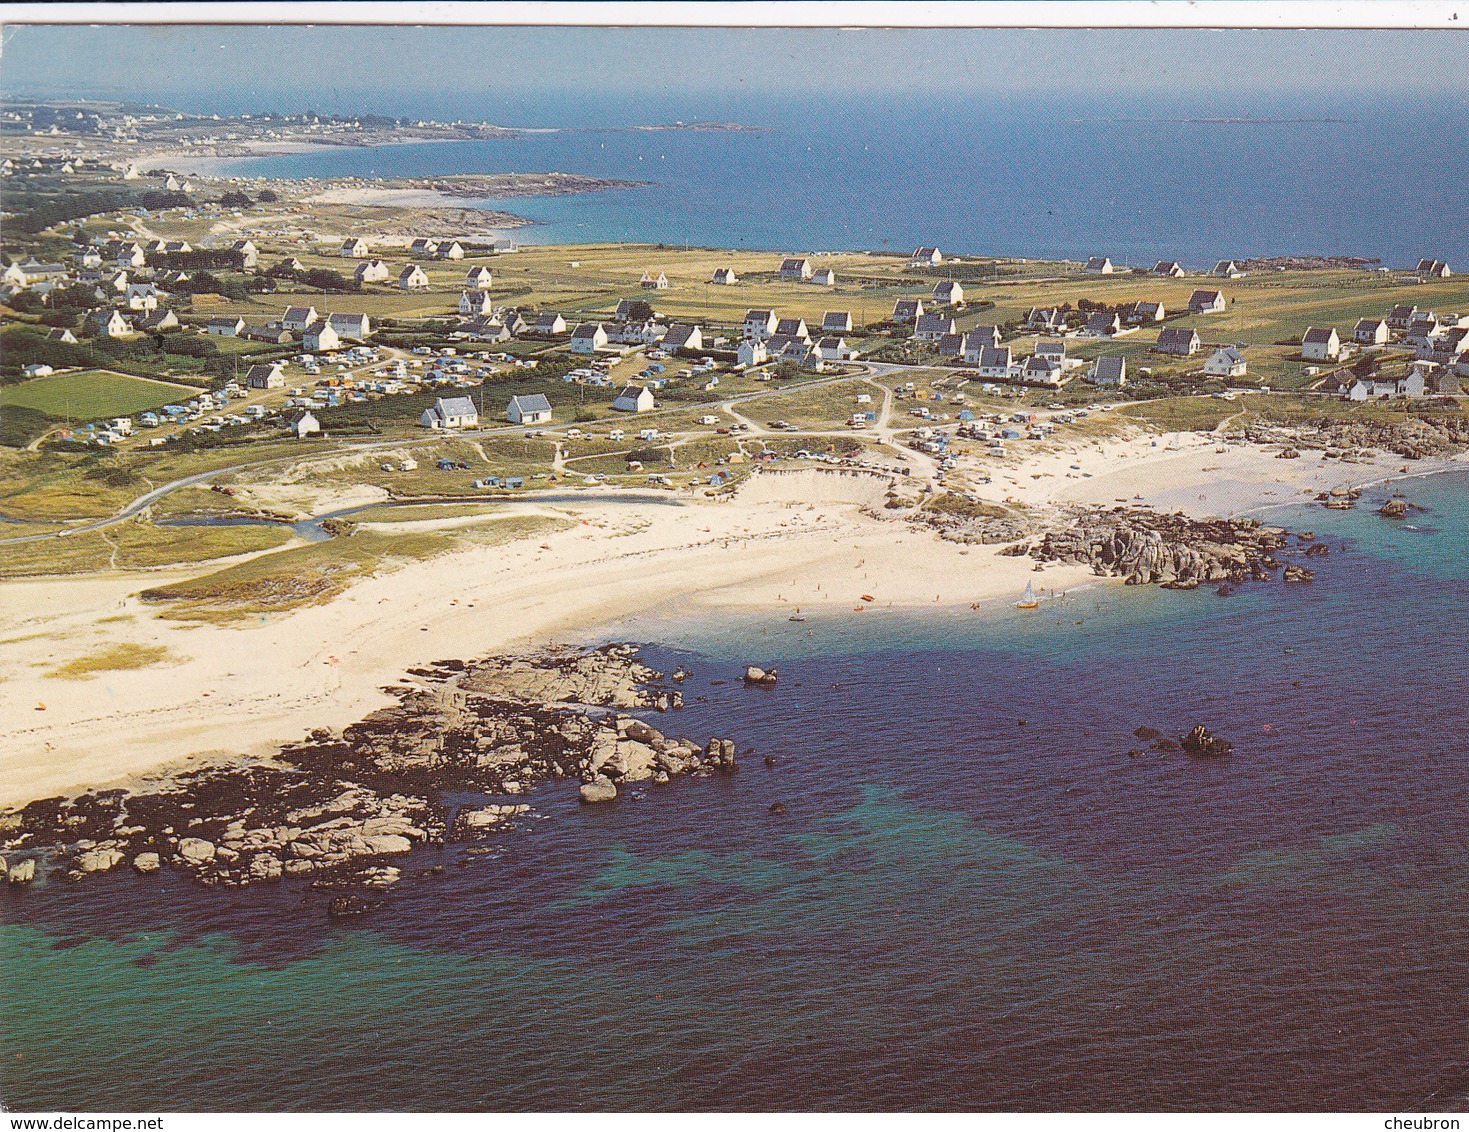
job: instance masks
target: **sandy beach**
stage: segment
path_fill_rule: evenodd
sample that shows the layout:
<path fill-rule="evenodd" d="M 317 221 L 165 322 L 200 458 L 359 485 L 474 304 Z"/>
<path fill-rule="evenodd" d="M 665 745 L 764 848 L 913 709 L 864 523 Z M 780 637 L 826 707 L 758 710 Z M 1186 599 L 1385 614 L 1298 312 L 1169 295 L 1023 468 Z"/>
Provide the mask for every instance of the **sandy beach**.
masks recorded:
<path fill-rule="evenodd" d="M 265 756 L 314 727 L 342 727 L 390 701 L 381 690 L 416 664 L 550 642 L 590 641 L 620 616 L 651 609 L 717 607 L 785 619 L 795 607 L 880 617 L 882 609 L 940 608 L 1009 600 L 1029 582 L 1060 591 L 1096 581 L 1089 569 L 1056 564 L 1036 574 L 1032 559 L 940 540 L 932 531 L 863 514 L 862 506 L 880 502 L 886 483 L 880 477 L 807 471 L 756 476 L 732 501 L 677 504 L 589 493 L 584 503 L 516 504 L 518 512 L 555 515 L 575 525 L 535 540 L 458 551 L 363 580 L 327 604 L 229 627 L 163 620 L 135 595 L 145 588 L 215 568 L 11 581 L 0 618 L 0 716 L 6 735 L 0 766 L 0 806 L 89 787 L 113 785 L 186 761 Z M 1400 473 L 1397 459 L 1347 467 L 1315 457 L 1281 461 L 1256 446 L 1228 446 L 1189 435 L 1174 449 L 1145 440 L 1098 444 L 1034 457 L 988 486 L 994 494 L 1032 503 L 1131 501 L 1203 514 L 1246 512 L 1294 501 L 1351 477 L 1361 483 Z M 117 643 L 166 647 L 170 663 L 76 681 L 48 677 L 57 665 Z"/>

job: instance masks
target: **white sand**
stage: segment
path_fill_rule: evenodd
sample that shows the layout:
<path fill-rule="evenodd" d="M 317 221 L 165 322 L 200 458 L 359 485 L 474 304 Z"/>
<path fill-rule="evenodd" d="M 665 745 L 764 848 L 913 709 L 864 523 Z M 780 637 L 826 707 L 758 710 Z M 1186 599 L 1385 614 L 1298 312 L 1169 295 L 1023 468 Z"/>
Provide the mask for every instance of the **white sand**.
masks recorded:
<path fill-rule="evenodd" d="M 741 608 L 784 619 L 794 606 L 878 617 L 882 609 L 950 606 L 1011 597 L 1033 577 L 1048 588 L 1067 589 L 1092 582 L 1089 571 L 1057 565 L 1035 574 L 1031 560 L 941 541 L 930 532 L 862 515 L 857 504 L 881 498 L 881 482 L 871 479 L 804 472 L 785 476 L 762 475 L 734 501 L 675 506 L 590 493 L 584 504 L 523 507 L 526 512 L 552 510 L 575 518 L 575 528 L 506 546 L 467 549 L 360 582 L 329 604 L 232 628 L 161 621 L 133 593 L 200 570 L 7 582 L 0 610 L 0 805 L 123 780 L 182 760 L 269 754 L 314 726 L 340 727 L 389 702 L 380 689 L 415 664 L 553 640 L 587 640 L 621 616 L 653 608 Z M 1105 503 L 1135 499 L 1201 513 L 1234 513 L 1306 498 L 1304 491 L 1399 473 L 1397 459 L 1345 466 L 1310 455 L 1286 462 L 1257 447 L 1226 447 L 1185 435 L 1177 452 L 1141 439 L 1038 454 L 995 475 L 986 492 L 1038 504 L 1063 500 Z M 166 645 L 178 663 L 73 682 L 46 676 L 57 665 L 117 642 Z M 288 487 L 271 502 L 296 505 Z M 1410 465 L 1414 473 L 1432 470 L 1425 461 Z"/>

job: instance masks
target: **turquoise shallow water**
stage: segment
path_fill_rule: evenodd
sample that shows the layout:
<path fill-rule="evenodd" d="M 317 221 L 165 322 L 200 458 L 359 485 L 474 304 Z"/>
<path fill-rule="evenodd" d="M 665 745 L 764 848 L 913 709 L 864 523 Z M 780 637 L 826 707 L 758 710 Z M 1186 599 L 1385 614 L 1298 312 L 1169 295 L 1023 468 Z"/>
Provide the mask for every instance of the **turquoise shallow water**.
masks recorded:
<path fill-rule="evenodd" d="M 176 880 L 118 875 L 0 895 L 0 1100 L 14 1108 L 475 1109 L 1400 1109 L 1461 1107 L 1469 1087 L 1469 790 L 1464 771 L 1469 688 L 1463 657 L 1469 523 L 1466 476 L 1440 476 L 1405 489 L 1427 508 L 1404 526 L 1358 511 L 1296 510 L 1281 521 L 1314 528 L 1333 547 L 1311 587 L 1247 586 L 1231 598 L 1102 585 L 1040 610 L 776 621 L 656 614 L 621 626 L 660 665 L 692 667 L 678 731 L 733 734 L 778 765 L 747 757 L 738 776 L 653 786 L 609 808 L 581 809 L 564 783 L 535 794 L 540 819 L 500 835 L 499 853 L 457 867 L 460 849 L 423 850 L 411 864 L 450 863 L 442 878 L 406 885 L 371 920 L 329 922 L 321 895 L 297 885 L 208 894 Z M 1233 739 L 1235 755 L 1210 762 L 1135 748 L 1138 723 L 1176 733 L 1202 721 Z M 754 691 L 730 680 L 746 660 L 779 664 L 778 688 Z"/>

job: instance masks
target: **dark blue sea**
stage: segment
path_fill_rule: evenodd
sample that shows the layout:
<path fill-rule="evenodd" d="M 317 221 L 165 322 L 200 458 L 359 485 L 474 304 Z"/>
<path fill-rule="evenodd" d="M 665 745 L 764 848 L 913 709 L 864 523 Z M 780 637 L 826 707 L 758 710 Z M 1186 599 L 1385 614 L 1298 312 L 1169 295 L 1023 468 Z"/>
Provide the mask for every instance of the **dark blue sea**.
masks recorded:
<path fill-rule="evenodd" d="M 172 878 L 117 874 L 0 893 L 0 1101 L 11 1108 L 76 1110 L 315 1109 L 1405 1110 L 1462 1108 L 1469 1093 L 1469 688 L 1464 626 L 1469 604 L 1469 477 L 1450 475 L 1409 482 L 1405 493 L 1426 508 L 1404 525 L 1374 515 L 1386 488 L 1349 513 L 1290 508 L 1273 516 L 1330 544 L 1310 586 L 1248 585 L 1230 598 L 1103 583 L 1032 611 L 846 614 L 794 624 L 774 615 L 708 617 L 661 609 L 612 628 L 608 638 L 644 640 L 653 663 L 691 667 L 686 708 L 655 723 L 688 735 L 729 734 L 753 750 L 736 776 L 650 785 L 608 807 L 580 808 L 572 784 L 546 785 L 531 798 L 541 817 L 497 834 L 497 854 L 464 859 L 462 845 L 417 852 L 408 865 L 449 864 L 441 877 L 403 884 L 372 917 L 329 921 L 320 894 L 294 882 L 218 893 Z M 1234 755 L 1209 761 L 1150 749 L 1131 734 L 1142 723 L 1175 735 L 1201 722 L 1234 741 Z M 776 689 L 746 689 L 736 677 L 750 660 L 780 667 Z"/>
<path fill-rule="evenodd" d="M 1427 255 L 1469 266 L 1469 153 L 1445 140 L 1461 133 L 1469 113 L 1461 97 L 1430 101 L 1215 98 L 1210 100 L 989 98 L 977 93 L 879 99 L 870 95 L 701 101 L 607 99 L 594 104 L 424 106 L 421 112 L 443 118 L 479 113 L 503 123 L 560 129 L 502 140 L 341 148 L 224 163 L 229 172 L 278 177 L 385 177 L 459 173 L 560 171 L 653 182 L 644 188 L 486 203 L 535 220 L 518 238 L 535 243 L 622 241 L 789 250 L 907 249 L 933 243 L 952 253 L 1081 258 L 1102 253 L 1121 263 L 1150 264 L 1159 257 L 1207 267 L 1220 258 L 1288 254 L 1359 255 L 1403 267 Z M 766 128 L 761 132 L 642 131 L 619 127 L 676 121 L 735 121 Z"/>

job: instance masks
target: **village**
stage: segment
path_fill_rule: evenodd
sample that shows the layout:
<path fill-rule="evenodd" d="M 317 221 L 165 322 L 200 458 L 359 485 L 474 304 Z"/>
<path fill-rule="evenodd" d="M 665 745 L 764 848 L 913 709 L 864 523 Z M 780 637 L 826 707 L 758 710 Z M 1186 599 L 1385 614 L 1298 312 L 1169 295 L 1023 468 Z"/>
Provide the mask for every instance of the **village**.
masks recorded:
<path fill-rule="evenodd" d="M 523 245 L 513 232 L 446 234 L 437 208 L 347 204 L 317 184 L 199 175 L 9 140 L 0 166 L 17 221 L 7 227 L 0 280 L 0 427 L 5 445 L 0 510 L 13 524 L 0 550 L 15 574 L 83 567 L 115 524 L 150 543 L 142 561 L 201 560 L 276 546 L 284 531 L 199 527 L 185 549 L 177 522 L 227 523 L 232 515 L 280 524 L 318 518 L 348 485 L 380 502 L 453 506 L 558 488 L 651 490 L 728 500 L 761 468 L 820 467 L 877 474 L 900 515 L 964 508 L 993 511 L 998 539 L 1043 478 L 1092 479 L 1075 451 L 1123 440 L 1174 450 L 1186 435 L 1333 421 L 1459 420 L 1460 380 L 1469 375 L 1469 312 L 1469 296 L 1449 265 L 1432 257 L 1395 270 L 1366 259 L 1227 259 L 1191 268 L 1170 259 L 1131 267 L 1104 255 L 1073 262 L 1003 258 L 921 245 L 910 252 L 772 252 L 623 244 Z M 313 486 L 281 507 L 281 475 Z"/>

